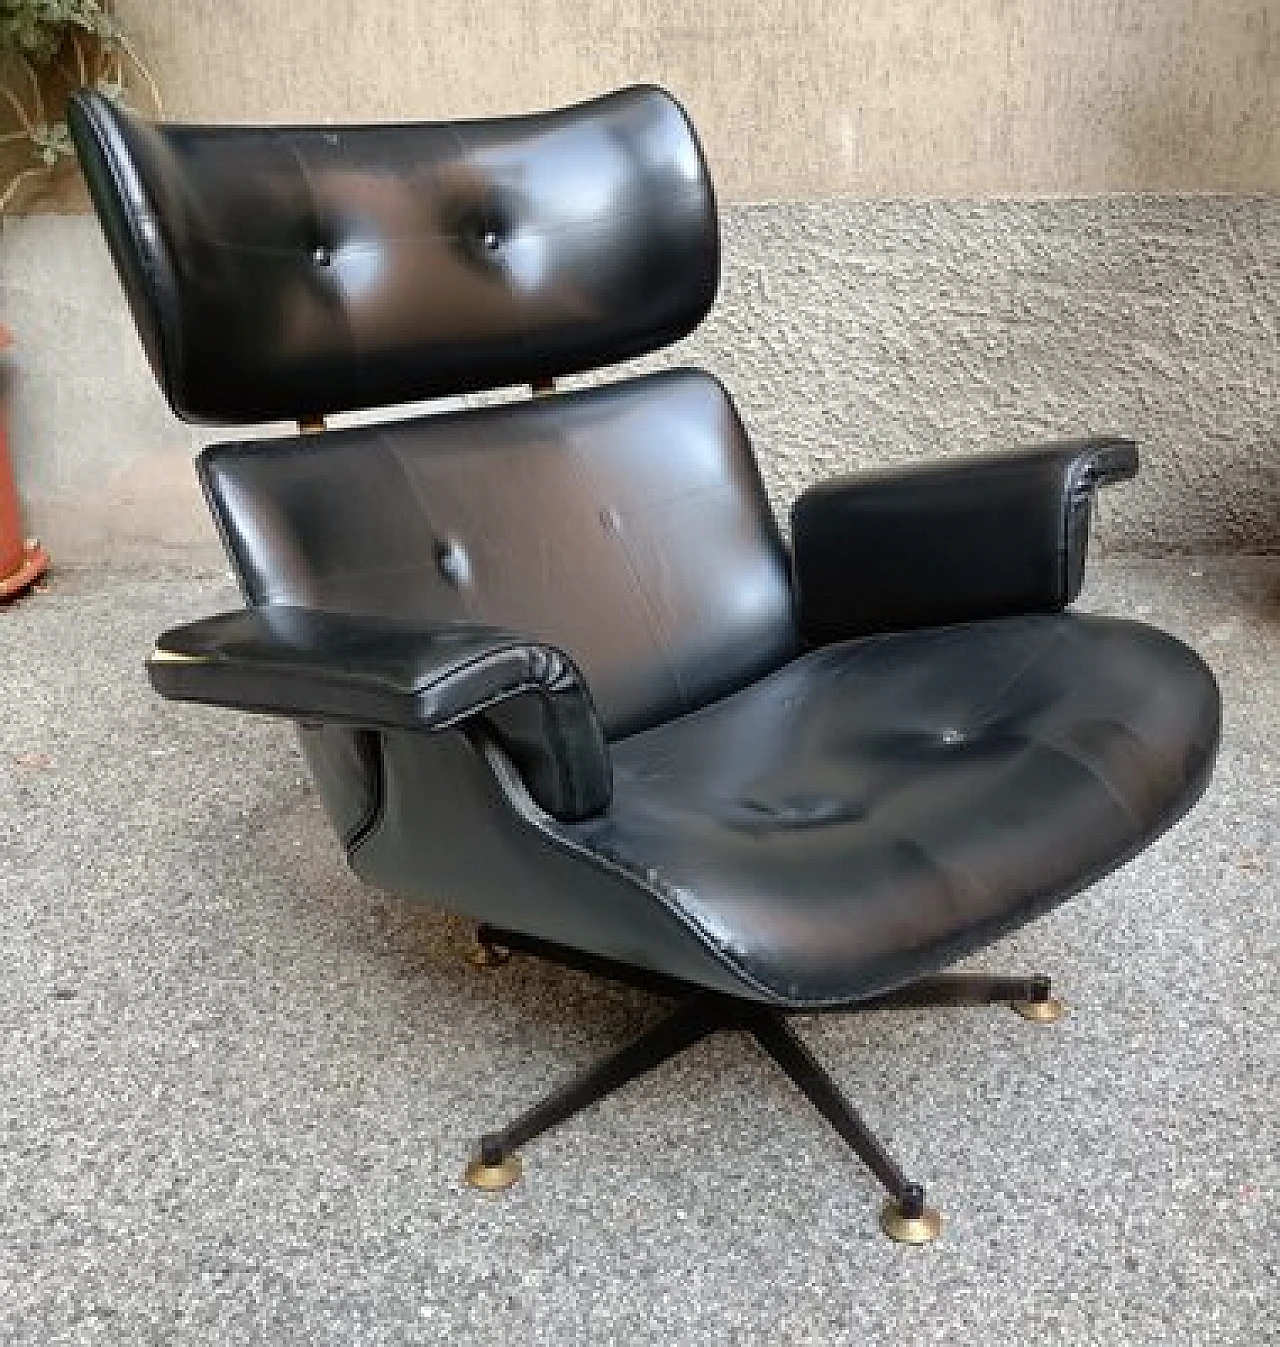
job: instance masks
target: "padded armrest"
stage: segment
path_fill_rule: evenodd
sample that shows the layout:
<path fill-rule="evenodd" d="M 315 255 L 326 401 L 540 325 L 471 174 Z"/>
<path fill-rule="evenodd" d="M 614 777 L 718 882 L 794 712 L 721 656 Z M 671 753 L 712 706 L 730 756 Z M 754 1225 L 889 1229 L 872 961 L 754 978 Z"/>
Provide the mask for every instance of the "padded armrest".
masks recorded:
<path fill-rule="evenodd" d="M 947 461 L 821 483 L 800 495 L 792 511 L 793 545 L 801 626 L 807 638 L 820 643 L 877 631 L 936 625 L 1002 615 L 1060 609 L 1075 600 L 1082 583 L 1093 493 L 1099 486 L 1134 477 L 1138 468 L 1137 446 L 1132 440 L 1109 437 L 1053 443 L 1009 453 Z"/>
<path fill-rule="evenodd" d="M 611 772 L 607 746 L 584 680 L 570 658 L 554 648 L 499 629 L 463 623 L 425 624 L 269 605 L 220 615 L 164 632 L 147 664 L 151 684 L 164 697 L 312 720 L 383 729 L 441 731 L 479 716 L 517 764 L 534 799 L 552 815 L 575 820 L 601 811 L 610 802 Z"/>

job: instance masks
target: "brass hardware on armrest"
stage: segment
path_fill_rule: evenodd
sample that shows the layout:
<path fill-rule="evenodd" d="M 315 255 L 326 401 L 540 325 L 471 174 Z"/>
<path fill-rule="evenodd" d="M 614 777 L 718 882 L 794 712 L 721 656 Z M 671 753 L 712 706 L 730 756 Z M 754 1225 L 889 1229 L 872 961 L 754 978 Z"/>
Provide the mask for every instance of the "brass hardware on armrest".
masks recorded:
<path fill-rule="evenodd" d="M 555 392 L 555 379 L 550 377 L 534 380 L 530 386 L 534 397 L 546 396 Z"/>
<path fill-rule="evenodd" d="M 315 416 L 300 418 L 297 423 L 299 432 L 303 434 L 323 433 L 327 429 L 325 419 L 321 414 Z"/>

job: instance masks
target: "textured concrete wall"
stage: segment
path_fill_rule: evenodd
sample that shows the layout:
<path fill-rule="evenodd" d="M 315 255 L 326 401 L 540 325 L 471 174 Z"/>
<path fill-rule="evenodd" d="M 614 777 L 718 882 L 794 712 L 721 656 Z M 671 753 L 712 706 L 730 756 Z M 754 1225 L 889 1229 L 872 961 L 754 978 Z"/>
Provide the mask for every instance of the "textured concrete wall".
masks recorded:
<path fill-rule="evenodd" d="M 686 101 L 705 138 L 725 198 L 750 200 L 855 195 L 1083 194 L 1134 191 L 1255 191 L 1280 189 L 1280 13 L 1274 0 L 713 0 L 506 0 L 499 4 L 444 0 L 119 0 L 175 115 L 209 120 L 372 119 L 481 115 L 551 106 L 634 80 L 666 82 Z"/>
<path fill-rule="evenodd" d="M 1099 430 L 1132 433 L 1144 440 L 1144 472 L 1134 485 L 1107 494 L 1100 537 L 1103 546 L 1136 551 L 1280 550 L 1280 197 L 1130 197 L 1032 202 L 822 203 L 731 207 L 726 213 L 724 287 L 712 320 L 658 363 L 699 362 L 721 375 L 740 401 L 776 504 L 783 509 L 798 488 L 828 473 L 926 456 L 987 450 L 1040 437 Z M 153 384 L 95 223 L 83 217 L 43 217 L 11 223 L 0 250 L 0 308 L 21 342 L 10 366 L 14 449 L 32 521 L 61 559 L 153 558 L 168 551 L 193 559 L 220 559 L 190 468 L 190 454 L 209 434 L 174 422 Z"/>
<path fill-rule="evenodd" d="M 500 113 L 556 105 L 632 80 L 654 79 L 676 89 L 700 125 L 724 200 L 728 208 L 724 297 L 710 323 L 665 360 L 696 360 L 721 373 L 739 397 L 779 507 L 803 484 L 830 471 L 1099 428 L 1134 432 L 1146 441 L 1141 483 L 1108 498 L 1101 539 L 1114 547 L 1154 551 L 1280 547 L 1276 388 L 1280 385 L 1280 197 L 1257 194 L 1280 191 L 1280 19 L 1275 0 L 926 0 L 515 0 L 489 7 L 462 0 L 120 0 L 119 7 L 178 119 L 238 120 L 427 118 Z M 31 519 L 63 559 L 217 557 L 188 461 L 205 434 L 176 425 L 155 391 L 94 223 L 43 216 L 10 222 L 0 243 L 0 311 L 21 342 L 9 361 L 15 453 Z"/>
<path fill-rule="evenodd" d="M 514 0 L 486 5 L 450 0 L 118 0 L 119 11 L 163 89 L 169 116 L 208 120 L 418 119 L 517 112 L 563 104 L 630 81 L 654 80 L 679 91 L 704 135 L 726 200 L 1228 191 L 1280 190 L 1280 11 L 1275 0 L 849 0 Z M 34 209 L 82 209 L 85 203 L 74 174 L 66 173 L 25 204 Z M 16 165 L 16 148 L 0 146 L 0 173 Z"/>

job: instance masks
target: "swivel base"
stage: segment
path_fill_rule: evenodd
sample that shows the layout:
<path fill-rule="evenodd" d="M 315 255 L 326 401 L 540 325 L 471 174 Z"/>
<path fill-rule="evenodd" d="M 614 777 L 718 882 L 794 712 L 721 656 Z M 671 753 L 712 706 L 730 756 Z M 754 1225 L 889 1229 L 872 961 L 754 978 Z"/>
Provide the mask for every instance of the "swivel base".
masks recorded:
<path fill-rule="evenodd" d="M 785 1018 L 785 1012 L 767 1004 L 697 988 L 659 974 L 622 965 L 513 932 L 481 926 L 474 961 L 487 968 L 506 961 L 513 949 L 679 998 L 673 1010 L 633 1040 L 560 1087 L 500 1131 L 486 1134 L 465 1173 L 467 1184 L 490 1192 L 509 1188 L 521 1175 L 519 1148 L 712 1033 L 725 1030 L 745 1032 L 777 1064 L 890 1194 L 880 1213 L 880 1230 L 895 1242 L 916 1246 L 934 1241 L 942 1230 L 941 1216 L 925 1202 L 924 1188 L 908 1179 Z M 888 1006 L 1010 1004 L 1028 1019 L 1047 1023 L 1060 1017 L 1065 1007 L 1051 995 L 1048 977 L 1009 978 L 975 974 L 944 974 L 921 979 L 899 990 L 835 1009 L 853 1012 Z"/>

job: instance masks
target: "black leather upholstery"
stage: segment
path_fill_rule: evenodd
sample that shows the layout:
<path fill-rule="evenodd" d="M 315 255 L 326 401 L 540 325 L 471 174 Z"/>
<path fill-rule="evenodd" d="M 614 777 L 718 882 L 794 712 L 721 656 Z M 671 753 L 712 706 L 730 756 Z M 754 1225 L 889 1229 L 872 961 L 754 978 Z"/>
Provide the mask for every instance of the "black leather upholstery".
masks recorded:
<path fill-rule="evenodd" d="M 152 665 L 162 693 L 299 716 L 301 742 L 352 867 L 364 878 L 508 929 L 718 990 L 799 1009 L 869 997 L 929 971 L 1049 907 L 1131 856 L 1189 807 L 1207 782 L 1219 725 L 1213 676 L 1186 646 L 1139 624 L 1058 613 L 1079 590 L 1093 488 L 1137 469 L 1133 444 L 1114 437 L 819 486 L 796 504 L 794 576 L 739 418 L 714 379 L 685 370 L 581 392 L 296 438 L 214 446 L 201 456 L 200 475 L 253 612 L 166 635 L 169 650 L 201 657 Z M 697 323 L 715 291 L 717 247 L 712 198 L 697 140 L 674 102 L 656 90 L 631 90 L 566 112 L 483 124 L 381 128 L 149 128 L 87 95 L 72 110 L 78 150 L 159 379 L 182 416 L 229 421 L 289 417 L 545 377 L 658 347 Z"/>
<path fill-rule="evenodd" d="M 163 633 L 147 668 L 153 687 L 165 697 L 364 728 L 446 730 L 478 718 L 513 757 L 539 805 L 558 818 L 575 819 L 599 812 L 608 805 L 612 777 L 603 733 L 578 670 L 561 651 L 513 634 L 470 624 L 412 624 L 391 619 L 266 605 L 203 620 Z"/>
<path fill-rule="evenodd" d="M 748 998 L 799 1009 L 854 1002 L 938 968 L 1050 908 L 1132 856 L 1191 807 L 1209 781 L 1219 730 L 1218 694 L 1211 671 L 1182 643 L 1140 623 L 1067 614 L 1026 616 L 869 637 L 804 653 L 772 674 L 698 711 L 612 743 L 613 797 L 607 812 L 577 824 L 558 823 L 538 809 L 517 772 L 486 736 L 382 734 L 377 747 L 375 805 L 347 852 L 355 872 L 382 888 L 446 896 L 450 907 L 484 921 Z M 322 784 L 328 779 L 333 742 L 308 731 L 303 744 Z"/>
<path fill-rule="evenodd" d="M 625 734 L 695 708 L 775 667 L 797 649 L 789 564 L 740 421 L 721 386 L 706 375 L 685 371 L 650 376 L 598 389 L 293 439 L 210 447 L 199 464 L 207 494 L 251 601 L 431 622 L 467 621 L 514 630 L 573 654 L 610 735 Z"/>
<path fill-rule="evenodd" d="M 617 864 L 583 843 L 571 829 L 539 808 L 513 762 L 489 736 L 471 730 L 429 735 L 384 731 L 377 738 L 367 813 L 361 818 L 336 813 L 352 801 L 332 788 L 332 774 L 341 770 L 343 792 L 352 786 L 334 729 L 304 730 L 302 743 L 334 825 L 349 827 L 348 862 L 358 877 L 379 888 L 422 898 L 478 920 L 529 933 L 632 966 L 653 969 L 693 984 L 733 993 L 743 990 L 743 978 L 652 875 Z"/>
<path fill-rule="evenodd" d="M 1111 437 L 1049 444 L 1015 452 L 960 459 L 823 482 L 803 493 L 792 508 L 793 538 L 802 629 L 809 639 L 821 642 L 882 630 L 948 623 L 1008 614 L 1059 610 L 1075 600 L 1082 584 L 1093 497 L 1098 487 L 1133 478 L 1138 470 L 1137 447 L 1131 440 Z"/>
<path fill-rule="evenodd" d="M 630 357 L 665 345 L 695 327 L 712 303 L 718 282 L 719 247 L 714 199 L 700 148 L 679 106 L 661 90 L 636 87 L 563 111 L 483 122 L 368 126 L 208 127 L 146 124 L 93 92 L 73 97 L 69 113 L 73 138 L 153 369 L 175 412 L 189 421 L 232 424 L 296 418 L 539 380 Z"/>
<path fill-rule="evenodd" d="M 887 990 L 970 952 L 1082 888 L 1149 843 L 1187 809 L 1208 782 L 1218 736 L 1218 696 L 1212 674 L 1186 646 L 1147 626 L 1115 619 L 1063 615 L 1020 617 L 867 638 L 814 650 L 717 704 L 614 745 L 614 798 L 608 813 L 567 830 L 576 840 L 660 890 L 742 978 L 741 992 L 795 1006 L 841 1002 Z"/>

